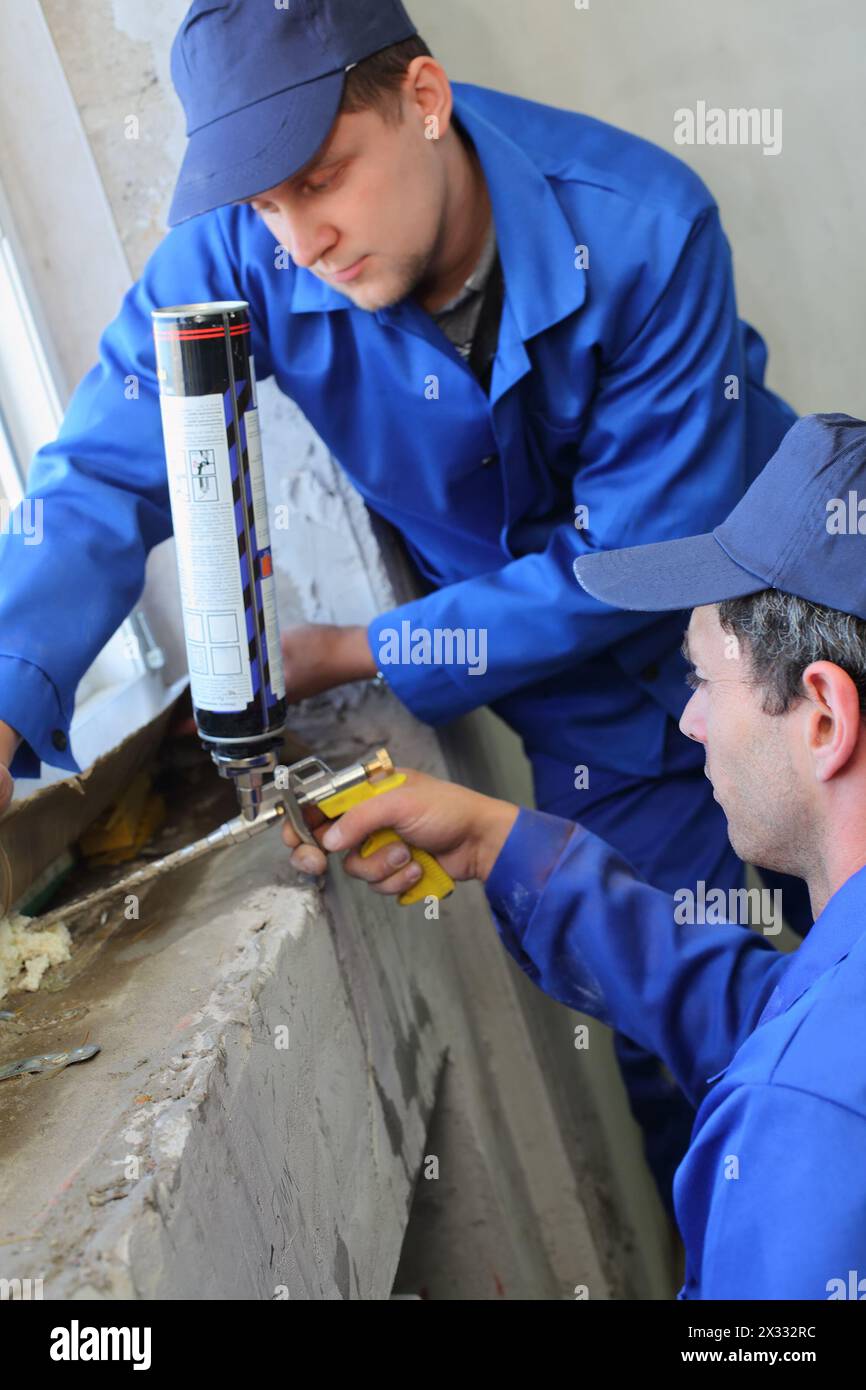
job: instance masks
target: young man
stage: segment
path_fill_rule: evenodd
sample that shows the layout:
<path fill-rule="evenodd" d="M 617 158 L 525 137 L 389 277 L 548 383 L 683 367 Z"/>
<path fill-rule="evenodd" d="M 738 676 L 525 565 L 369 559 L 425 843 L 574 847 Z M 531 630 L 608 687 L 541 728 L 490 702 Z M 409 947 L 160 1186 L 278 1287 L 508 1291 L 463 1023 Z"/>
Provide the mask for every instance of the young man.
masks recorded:
<path fill-rule="evenodd" d="M 362 860 L 356 849 L 375 828 L 391 825 L 411 844 L 434 852 L 454 879 L 482 879 L 503 944 L 545 992 L 624 1031 L 663 1059 L 698 1110 L 689 1150 L 675 1178 L 675 1205 L 686 1251 L 686 1279 L 680 1298 L 862 1298 L 866 1291 L 866 539 L 851 499 L 866 498 L 866 423 L 840 414 L 801 420 L 728 519 L 711 534 L 579 559 L 574 567 L 581 584 L 608 603 L 660 612 L 695 604 L 686 636 L 693 692 L 680 726 L 704 755 L 706 776 L 728 820 L 731 843 L 743 858 L 806 879 L 816 922 L 793 956 L 779 953 L 765 936 L 707 918 L 641 881 L 627 862 L 595 835 L 561 818 L 517 808 L 414 773 L 404 788 L 372 799 L 317 835 L 327 849 L 349 849 L 345 868 L 383 893 L 400 893 L 418 875 L 389 863 L 393 848 Z M 321 872 L 325 858 L 310 846 L 292 853 L 298 867 Z"/>
<path fill-rule="evenodd" d="M 695 753 L 676 733 L 682 702 L 681 617 L 616 612 L 575 587 L 570 570 L 574 558 L 630 542 L 664 540 L 717 524 L 767 460 L 795 417 L 763 384 L 765 345 L 737 316 L 730 256 L 713 197 L 689 168 L 661 150 L 593 119 L 466 84 L 451 85 L 397 0 L 306 0 L 283 7 L 266 0 L 195 0 L 174 43 L 172 70 L 190 135 L 164 238 L 101 341 L 100 362 L 78 387 L 57 440 L 38 453 L 27 483 L 44 500 L 44 543 L 33 548 L 11 533 L 0 551 L 0 763 L 33 777 L 41 759 L 77 771 L 68 736 L 76 684 L 141 593 L 146 553 L 171 530 L 149 311 L 176 303 L 248 299 L 256 370 L 297 402 L 373 510 L 397 527 L 431 592 L 358 628 L 306 627 L 283 636 L 290 699 L 381 673 L 417 717 L 437 725 L 486 703 L 519 733 L 533 766 L 537 804 L 594 828 L 662 889 L 696 878 L 727 890 L 743 878 Z M 664 1197 L 693 1119 L 654 1062 L 621 1040 L 620 1057 Z M 412 657 L 455 633 L 467 659 L 431 665 Z"/>

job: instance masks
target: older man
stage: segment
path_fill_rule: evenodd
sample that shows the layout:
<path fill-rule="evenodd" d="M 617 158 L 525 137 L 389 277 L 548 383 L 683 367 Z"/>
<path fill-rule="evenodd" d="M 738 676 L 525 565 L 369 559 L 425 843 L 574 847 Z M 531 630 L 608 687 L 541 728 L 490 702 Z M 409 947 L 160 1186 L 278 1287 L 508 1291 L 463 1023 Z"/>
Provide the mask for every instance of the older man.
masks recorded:
<path fill-rule="evenodd" d="M 728 519 L 710 534 L 587 557 L 574 566 L 583 586 L 606 603 L 658 612 L 693 606 L 686 642 L 694 692 L 681 718 L 682 732 L 705 748 L 706 775 L 727 818 L 731 843 L 741 857 L 806 879 L 816 923 L 793 956 L 779 953 L 767 936 L 687 910 L 689 887 L 696 905 L 699 885 L 684 883 L 676 899 L 644 883 L 625 860 L 593 834 L 550 814 L 526 811 L 413 773 L 405 788 L 373 799 L 319 835 L 326 849 L 351 849 L 344 866 L 383 893 L 401 892 L 413 879 L 413 866 L 394 869 L 385 850 L 361 860 L 356 847 L 378 826 L 393 825 L 409 842 L 435 852 L 453 877 L 482 879 L 506 949 L 545 992 L 618 1028 L 663 1059 L 698 1110 L 691 1143 L 675 1181 L 675 1207 L 686 1250 L 686 1279 L 679 1298 L 858 1298 L 866 1294 L 866 576 L 866 421 L 823 414 L 799 421 Z M 320 852 L 308 847 L 293 852 L 296 863 L 321 870 Z"/>

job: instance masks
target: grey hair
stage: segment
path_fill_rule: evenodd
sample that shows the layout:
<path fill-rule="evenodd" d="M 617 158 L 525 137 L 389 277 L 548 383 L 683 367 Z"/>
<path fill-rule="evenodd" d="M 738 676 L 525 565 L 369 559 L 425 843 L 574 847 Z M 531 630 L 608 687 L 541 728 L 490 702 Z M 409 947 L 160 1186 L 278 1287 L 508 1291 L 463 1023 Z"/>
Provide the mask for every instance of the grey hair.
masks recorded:
<path fill-rule="evenodd" d="M 755 680 L 764 690 L 764 712 L 773 715 L 783 714 L 803 696 L 802 673 L 814 661 L 827 661 L 839 666 L 849 675 L 858 690 L 861 710 L 866 716 L 866 620 L 774 589 L 765 589 L 753 595 L 718 603 L 718 615 L 721 626 L 745 642 Z"/>

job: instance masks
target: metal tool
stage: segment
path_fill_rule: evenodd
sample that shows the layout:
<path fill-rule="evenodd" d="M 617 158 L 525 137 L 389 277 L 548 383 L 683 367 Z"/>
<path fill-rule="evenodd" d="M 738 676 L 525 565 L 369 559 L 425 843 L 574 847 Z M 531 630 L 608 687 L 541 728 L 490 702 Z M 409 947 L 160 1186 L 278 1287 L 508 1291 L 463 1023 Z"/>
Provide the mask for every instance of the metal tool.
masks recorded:
<path fill-rule="evenodd" d="M 257 783 L 257 815 L 253 821 L 240 814 L 200 839 L 129 874 L 114 883 L 34 919 L 32 928 L 39 931 L 162 877 L 167 872 L 198 859 L 218 849 L 250 839 L 286 816 L 301 840 L 316 847 L 318 843 L 304 816 L 304 808 L 314 807 L 333 820 L 361 801 L 401 786 L 406 774 L 396 773 L 388 751 L 382 748 L 371 758 L 334 773 L 320 758 L 310 755 L 289 766 L 274 763 L 273 778 Z M 409 905 L 430 897 L 442 899 L 452 892 L 455 884 L 431 853 L 409 846 L 410 856 L 424 869 L 421 879 L 398 897 L 401 905 Z M 400 842 L 400 837 L 392 829 L 382 829 L 367 838 L 360 851 L 365 858 L 386 844 Z"/>
<path fill-rule="evenodd" d="M 0 1066 L 0 1080 L 13 1079 L 28 1073 L 47 1073 L 60 1071 L 67 1066 L 90 1059 L 101 1051 L 101 1046 L 94 1044 L 86 1044 L 68 1051 L 39 1054 Z"/>
<path fill-rule="evenodd" d="M 303 759 L 286 769 L 286 778 L 275 777 L 275 785 L 285 781 L 289 792 L 283 803 L 293 827 L 302 840 L 311 844 L 318 844 L 303 817 L 303 807 L 313 805 L 329 819 L 335 819 L 360 802 L 397 788 L 406 781 L 405 774 L 396 773 L 387 749 L 378 749 L 374 758 L 335 773 L 320 759 L 314 756 Z M 430 897 L 441 899 L 453 892 L 454 882 L 432 854 L 408 845 L 410 856 L 423 870 L 421 878 L 397 898 L 401 905 L 410 905 Z M 401 838 L 393 829 L 383 828 L 367 838 L 360 851 L 362 857 L 367 857 L 386 844 L 402 843 Z"/>

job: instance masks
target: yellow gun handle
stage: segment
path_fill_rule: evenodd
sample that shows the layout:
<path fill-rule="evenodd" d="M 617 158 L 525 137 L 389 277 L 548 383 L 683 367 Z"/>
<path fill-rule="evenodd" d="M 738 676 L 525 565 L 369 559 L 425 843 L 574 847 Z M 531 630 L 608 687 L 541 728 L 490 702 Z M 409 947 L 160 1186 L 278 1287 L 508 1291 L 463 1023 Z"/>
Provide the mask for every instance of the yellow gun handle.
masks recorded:
<path fill-rule="evenodd" d="M 400 905 L 410 905 L 431 896 L 441 900 L 454 890 L 455 883 L 434 857 L 426 851 L 409 846 L 411 858 L 420 865 L 423 871 L 422 878 L 398 897 Z M 375 782 L 363 782 L 316 803 L 318 807 L 329 819 L 336 819 L 353 806 L 374 796 L 397 788 L 406 781 L 405 774 L 396 773 Z M 401 843 L 401 837 L 392 829 L 383 828 L 370 835 L 361 847 L 361 857 L 368 857 L 384 845 L 391 843 Z"/>

